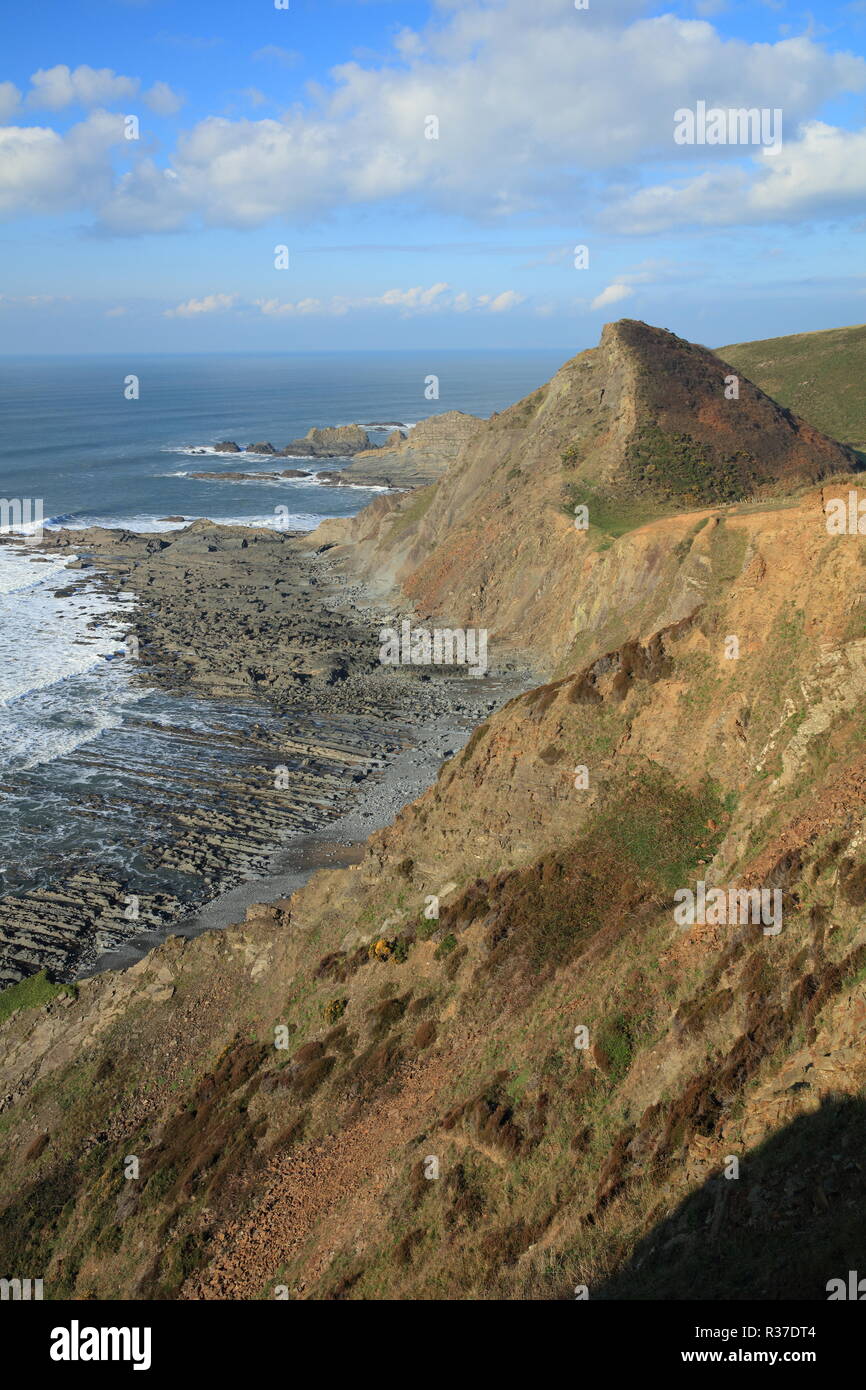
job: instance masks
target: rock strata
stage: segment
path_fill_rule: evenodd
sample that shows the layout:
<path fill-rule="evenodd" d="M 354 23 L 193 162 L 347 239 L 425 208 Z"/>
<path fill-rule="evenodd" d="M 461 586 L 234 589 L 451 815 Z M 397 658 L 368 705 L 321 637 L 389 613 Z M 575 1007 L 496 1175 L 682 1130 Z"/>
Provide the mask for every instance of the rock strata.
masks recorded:
<path fill-rule="evenodd" d="M 275 848 L 298 835 L 309 835 L 343 814 L 405 747 L 424 742 L 430 721 L 443 716 L 466 728 L 489 707 L 488 682 L 470 680 L 457 670 L 433 677 L 424 669 L 384 667 L 379 661 L 378 616 L 357 604 L 361 596 L 330 572 L 328 559 L 301 549 L 289 533 L 199 521 L 177 531 L 155 535 L 97 529 L 52 532 L 43 538 L 46 554 L 71 554 L 79 585 L 138 596 L 129 636 L 138 644 L 133 676 L 155 694 L 136 706 L 137 716 L 49 766 L 67 788 L 65 819 L 72 840 L 85 845 L 94 833 L 115 845 L 114 862 L 97 868 L 84 852 L 32 887 L 11 873 L 0 876 L 0 986 L 44 968 L 63 978 L 141 930 L 165 929 L 173 920 L 245 879 L 266 874 Z M 38 771 L 5 779 L 3 791 L 39 799 L 43 787 Z M 138 896 L 138 917 L 128 922 L 123 914 L 130 894 Z M 85 794 L 76 792 L 88 767 L 94 776 Z M 118 837 L 117 810 L 131 830 Z M 153 700 L 173 700 L 168 714 Z"/>
<path fill-rule="evenodd" d="M 474 438 L 484 422 L 477 417 L 458 411 L 451 411 L 423 420 L 404 436 L 401 431 L 394 431 L 382 447 L 373 451 L 367 450 L 357 453 L 353 461 L 343 472 L 343 480 L 357 484 L 387 485 L 402 488 L 421 486 L 436 481 L 455 463 L 467 442 Z"/>

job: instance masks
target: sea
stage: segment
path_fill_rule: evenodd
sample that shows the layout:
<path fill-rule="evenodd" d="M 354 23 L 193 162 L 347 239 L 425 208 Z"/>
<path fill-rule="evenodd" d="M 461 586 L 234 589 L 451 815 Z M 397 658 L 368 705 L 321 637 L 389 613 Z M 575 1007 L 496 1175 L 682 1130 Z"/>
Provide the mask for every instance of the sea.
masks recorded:
<path fill-rule="evenodd" d="M 557 370 L 566 354 L 559 352 L 399 352 L 158 356 L 0 357 L 0 498 L 40 500 L 46 528 L 124 527 L 134 530 L 167 530 L 196 518 L 309 531 L 325 518 L 354 514 L 375 496 L 374 489 L 330 487 L 305 480 L 203 482 L 189 476 L 196 471 L 264 470 L 291 467 L 293 460 L 211 452 L 218 441 L 271 442 L 278 450 L 313 427 L 361 423 L 379 444 L 397 423 L 409 428 L 426 416 L 455 409 L 486 417 L 533 391 Z M 146 784 L 139 797 L 118 794 L 118 779 L 140 765 L 145 785 L 156 753 L 154 731 L 174 730 L 188 740 L 190 726 L 206 734 L 208 721 L 237 720 L 237 712 L 171 699 L 134 681 L 123 648 L 134 596 L 107 597 L 94 592 L 63 593 L 69 582 L 64 560 L 45 558 L 35 543 L 16 550 L 0 546 L 0 894 L 51 890 L 70 866 L 118 872 L 127 867 L 139 828 L 129 822 L 129 805 L 146 806 Z M 438 379 L 438 400 L 425 396 L 431 375 Z M 328 470 L 346 465 L 346 458 L 321 464 Z"/>

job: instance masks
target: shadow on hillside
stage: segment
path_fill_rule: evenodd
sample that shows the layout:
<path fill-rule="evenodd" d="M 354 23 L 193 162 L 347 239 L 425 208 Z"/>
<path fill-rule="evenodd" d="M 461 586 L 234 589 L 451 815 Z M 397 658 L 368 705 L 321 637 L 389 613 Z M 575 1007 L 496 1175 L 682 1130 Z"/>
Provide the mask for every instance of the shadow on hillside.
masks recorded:
<path fill-rule="evenodd" d="M 801 1116 L 741 1159 L 737 1180 L 715 1173 L 637 1246 L 630 1261 L 599 1288 L 591 1289 L 592 1299 L 736 1300 L 741 1299 L 827 1300 L 827 1281 L 838 1277 L 848 1282 L 849 1270 L 866 1278 L 866 1103 L 858 1098 L 828 1097 L 815 1113 Z"/>

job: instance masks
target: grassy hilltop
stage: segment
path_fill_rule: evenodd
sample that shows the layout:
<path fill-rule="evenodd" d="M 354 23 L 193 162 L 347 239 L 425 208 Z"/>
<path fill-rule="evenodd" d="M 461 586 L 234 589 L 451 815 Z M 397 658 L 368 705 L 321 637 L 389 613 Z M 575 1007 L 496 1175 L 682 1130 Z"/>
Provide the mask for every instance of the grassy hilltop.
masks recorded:
<path fill-rule="evenodd" d="M 717 355 L 746 375 L 764 391 L 786 407 L 792 409 L 824 433 L 861 451 L 866 451 L 866 394 L 863 384 L 866 379 L 866 324 L 731 345 L 717 349 Z"/>

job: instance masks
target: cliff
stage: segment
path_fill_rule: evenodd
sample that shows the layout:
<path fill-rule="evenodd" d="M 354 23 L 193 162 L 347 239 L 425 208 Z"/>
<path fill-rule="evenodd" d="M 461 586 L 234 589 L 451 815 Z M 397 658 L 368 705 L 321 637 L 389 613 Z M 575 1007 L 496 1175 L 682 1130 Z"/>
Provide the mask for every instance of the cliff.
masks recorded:
<path fill-rule="evenodd" d="M 409 488 L 427 484 L 437 480 L 455 463 L 465 444 L 475 436 L 483 423 L 479 418 L 457 411 L 450 411 L 421 421 L 404 436 L 400 431 L 394 431 L 384 446 L 374 450 L 361 450 L 344 471 L 345 478 L 356 483 L 384 484 L 402 488 Z"/>
<path fill-rule="evenodd" d="M 626 320 L 606 326 L 599 346 L 568 361 L 547 385 L 478 428 L 438 484 L 403 498 L 382 498 L 355 518 L 324 523 L 305 540 L 309 546 L 333 546 L 331 554 L 382 593 L 395 586 L 422 617 L 438 613 L 456 625 L 488 628 L 492 643 L 521 649 L 552 671 L 569 665 L 587 633 L 582 597 L 589 576 L 618 535 L 655 519 L 706 504 L 766 499 L 823 477 L 860 467 L 856 455 L 781 408 L 743 377 L 737 381 L 737 399 L 725 398 L 727 369 L 713 354 L 664 331 Z M 587 529 L 576 528 L 579 506 L 586 506 Z"/>
<path fill-rule="evenodd" d="M 190 942 L 171 940 L 129 972 L 83 982 L 77 994 L 12 1009 L 0 1028 L 1 1254 L 6 1268 L 43 1270 L 53 1296 L 126 1298 L 307 1299 L 572 1299 L 582 1285 L 592 1298 L 825 1299 L 827 1282 L 856 1268 L 864 1236 L 866 949 L 866 608 L 861 536 L 827 529 L 834 499 L 858 490 L 848 454 L 741 381 L 742 413 L 728 419 L 708 355 L 641 325 L 616 325 L 537 394 L 481 428 L 439 484 L 407 498 L 383 497 L 349 524 L 324 526 L 312 545 L 402 588 L 394 598 L 489 623 L 504 642 L 527 645 L 560 673 L 491 716 L 441 769 L 435 786 L 370 840 L 358 866 L 317 874 L 293 899 L 251 908 L 244 923 Z M 677 921 L 679 894 L 732 886 L 779 897 L 773 919 Z M 700 440 L 704 471 L 682 470 L 681 451 L 633 452 L 651 423 L 664 438 Z M 574 530 L 572 481 L 590 498 L 590 529 Z"/>

